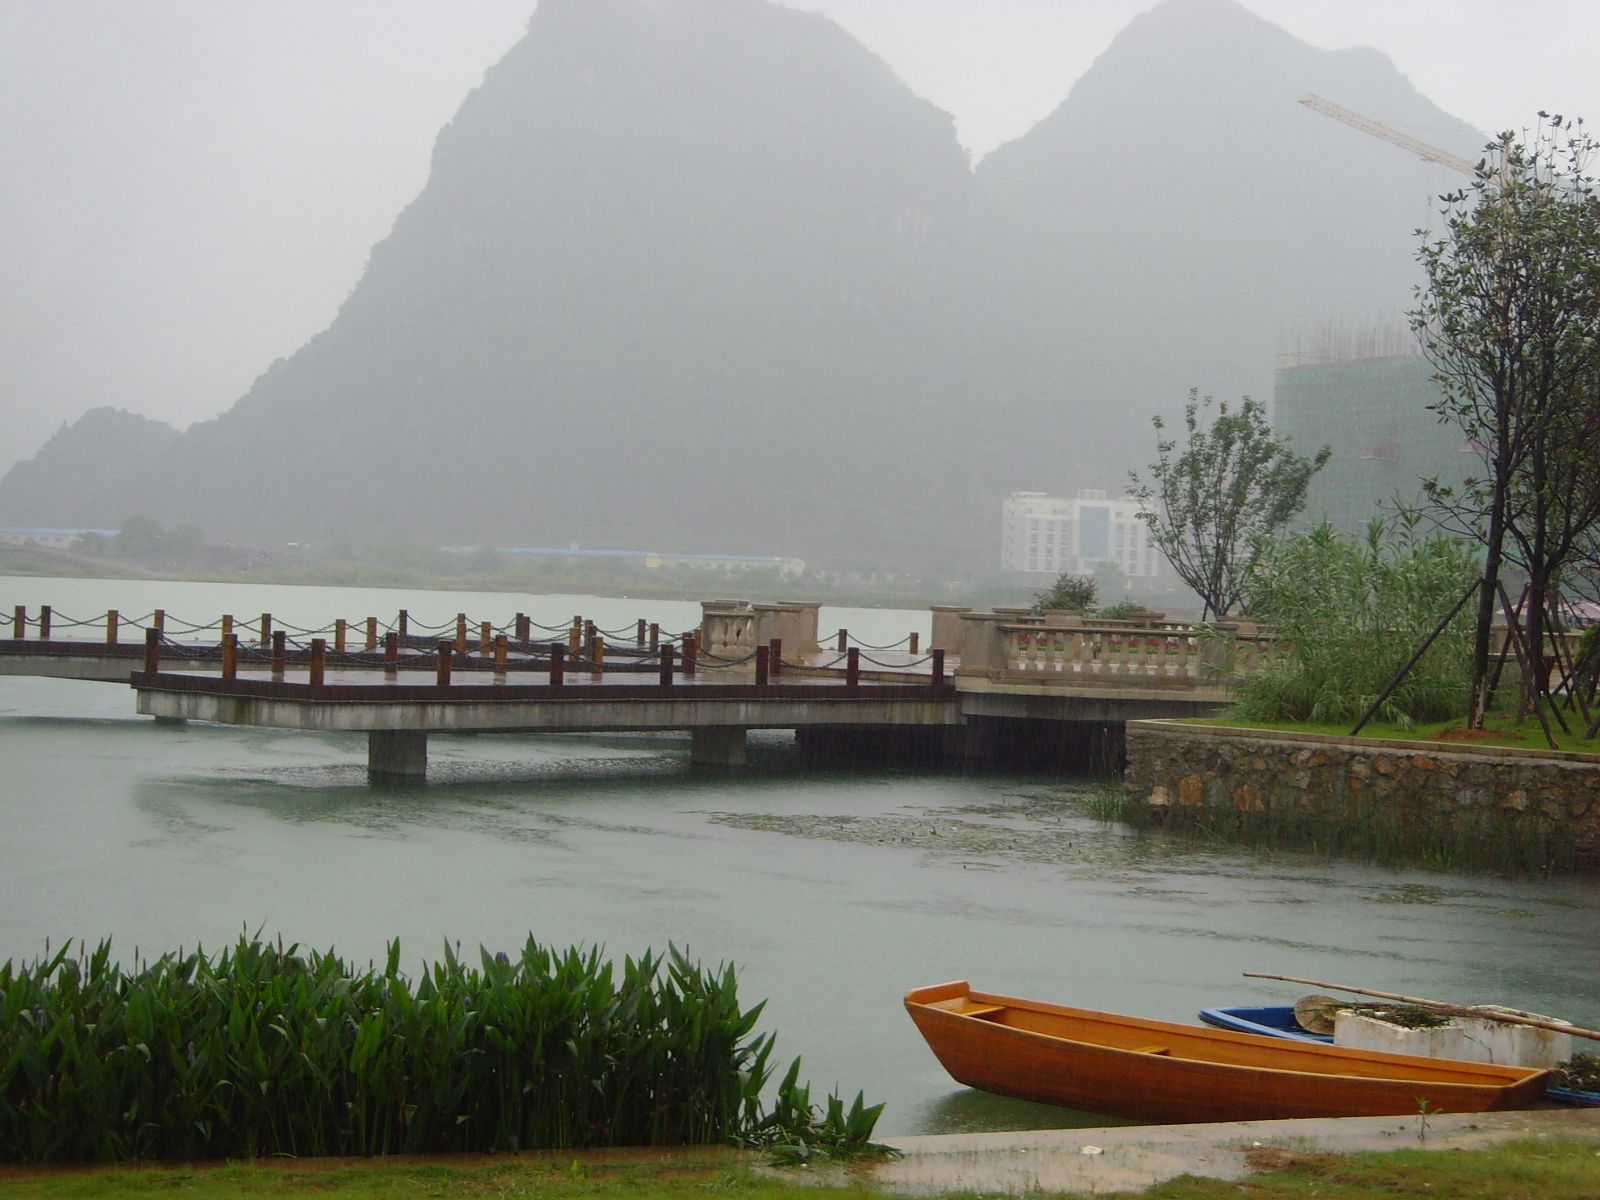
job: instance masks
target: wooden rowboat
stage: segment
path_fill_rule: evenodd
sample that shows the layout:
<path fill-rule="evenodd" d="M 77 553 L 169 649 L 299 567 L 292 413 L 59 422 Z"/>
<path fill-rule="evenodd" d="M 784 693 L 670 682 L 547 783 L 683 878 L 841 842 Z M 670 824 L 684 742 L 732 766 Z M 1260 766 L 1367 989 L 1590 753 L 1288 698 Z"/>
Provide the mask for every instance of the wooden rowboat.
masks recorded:
<path fill-rule="evenodd" d="M 1319 1045 L 1071 1008 L 974 991 L 963 981 L 914 989 L 905 995 L 906 1008 L 941 1064 L 958 1082 L 983 1090 L 1067 1107 L 1161 1123 L 1371 1115 L 1416 1115 L 1426 1105 L 1427 1112 L 1475 1112 L 1528 1107 L 1539 1099 L 1550 1076 L 1547 1070 L 1439 1060 Z"/>

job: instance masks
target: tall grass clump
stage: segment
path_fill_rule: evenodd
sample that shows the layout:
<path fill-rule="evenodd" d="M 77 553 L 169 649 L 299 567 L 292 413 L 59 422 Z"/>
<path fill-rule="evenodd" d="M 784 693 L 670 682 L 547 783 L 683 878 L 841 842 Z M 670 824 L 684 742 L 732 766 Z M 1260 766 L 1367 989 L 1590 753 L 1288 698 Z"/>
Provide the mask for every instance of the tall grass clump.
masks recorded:
<path fill-rule="evenodd" d="M 1473 582 L 1477 569 L 1469 547 L 1444 537 L 1421 537 L 1411 523 L 1381 520 L 1372 521 L 1363 540 L 1336 533 L 1325 523 L 1310 531 L 1267 541 L 1246 579 L 1245 598 L 1251 617 L 1273 626 L 1288 653 L 1237 681 L 1235 716 L 1255 720 L 1357 721 Z M 1416 722 L 1444 719 L 1466 712 L 1470 678 L 1471 618 L 1465 611 L 1456 617 L 1378 711 L 1379 718 L 1409 729 Z"/>
<path fill-rule="evenodd" d="M 772 1075 L 773 1037 L 752 1034 L 763 1004 L 740 1010 L 732 965 L 708 970 L 676 950 L 625 959 L 619 971 L 595 949 L 557 952 L 528 939 L 518 958 L 481 951 L 474 966 L 450 948 L 412 982 L 399 972 L 399 942 L 390 943 L 385 964 L 358 970 L 334 954 L 243 937 L 214 959 L 199 950 L 125 968 L 112 959 L 109 941 L 75 957 L 68 948 L 29 963 L 0 965 L 0 1162 L 171 1160 L 278 1155 L 366 1155 L 735 1142 L 850 1150 L 865 1147 L 880 1107 L 856 1107 L 832 1121 L 813 1110 L 794 1061 L 769 1113 L 762 1094 Z"/>

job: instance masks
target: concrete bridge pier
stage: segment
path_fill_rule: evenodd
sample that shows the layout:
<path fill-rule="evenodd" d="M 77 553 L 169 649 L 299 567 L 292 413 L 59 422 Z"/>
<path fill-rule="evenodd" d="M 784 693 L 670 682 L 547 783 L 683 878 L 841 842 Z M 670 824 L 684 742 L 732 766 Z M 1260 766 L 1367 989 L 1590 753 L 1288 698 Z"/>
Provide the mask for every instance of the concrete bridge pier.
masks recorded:
<path fill-rule="evenodd" d="M 691 729 L 690 761 L 692 765 L 733 768 L 746 765 L 746 729 L 736 726 L 705 726 Z"/>
<path fill-rule="evenodd" d="M 420 782 L 426 779 L 427 757 L 427 731 L 407 730 L 373 730 L 368 733 L 368 782 Z"/>

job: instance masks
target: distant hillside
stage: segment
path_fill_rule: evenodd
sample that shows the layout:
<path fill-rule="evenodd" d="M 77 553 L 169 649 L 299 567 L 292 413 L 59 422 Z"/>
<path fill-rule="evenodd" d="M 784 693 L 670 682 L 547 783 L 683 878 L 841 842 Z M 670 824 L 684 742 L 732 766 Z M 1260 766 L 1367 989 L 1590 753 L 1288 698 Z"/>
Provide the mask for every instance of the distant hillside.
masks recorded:
<path fill-rule="evenodd" d="M 991 565 L 1000 496 L 1012 489 L 1115 485 L 1151 456 L 1150 412 L 1176 409 L 1186 389 L 1265 394 L 1285 322 L 1405 306 L 1412 277 L 1412 231 L 1447 175 L 1293 103 L 1309 89 L 1402 126 L 1453 126 L 1470 153 L 1478 138 L 1421 99 L 1386 60 L 1370 52 L 1317 52 L 1225 0 L 1171 0 L 1132 23 L 1051 117 L 971 171 L 947 115 L 912 95 L 879 60 L 827 20 L 752 0 L 541 0 L 527 33 L 439 135 L 428 185 L 372 253 L 365 275 L 330 328 L 268 371 L 231 410 L 148 452 L 136 474 L 49 472 L 54 490 L 26 491 L 27 511 L 67 516 L 87 504 L 113 523 L 133 511 L 245 539 L 388 538 L 798 554 L 813 559 L 966 568 Z M 0 481 L 0 522 L 24 511 L 13 477 Z"/>
<path fill-rule="evenodd" d="M 124 489 L 133 490 L 149 477 L 150 464 L 181 441 L 182 434 L 170 426 L 117 408 L 103 407 L 90 410 L 70 426 L 64 425 L 32 459 L 17 463 L 0 482 L 0 524 L 30 527 L 117 528 L 130 512 L 108 495 Z"/>

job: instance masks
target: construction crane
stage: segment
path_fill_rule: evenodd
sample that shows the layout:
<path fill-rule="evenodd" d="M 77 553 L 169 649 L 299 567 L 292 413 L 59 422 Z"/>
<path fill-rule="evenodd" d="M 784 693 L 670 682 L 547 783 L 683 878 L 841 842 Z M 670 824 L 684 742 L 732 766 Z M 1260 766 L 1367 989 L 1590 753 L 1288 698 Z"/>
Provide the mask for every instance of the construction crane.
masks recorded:
<path fill-rule="evenodd" d="M 1478 164 L 1404 134 L 1366 116 L 1331 102 L 1317 95 L 1309 93 L 1298 102 L 1309 108 L 1411 152 L 1425 161 L 1441 164 L 1473 177 L 1478 174 Z"/>

